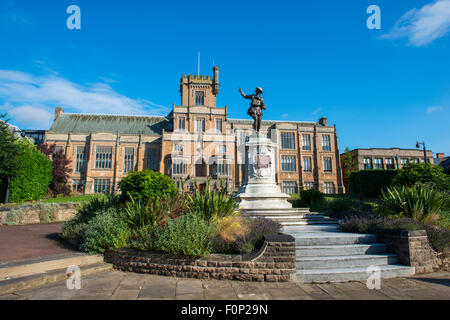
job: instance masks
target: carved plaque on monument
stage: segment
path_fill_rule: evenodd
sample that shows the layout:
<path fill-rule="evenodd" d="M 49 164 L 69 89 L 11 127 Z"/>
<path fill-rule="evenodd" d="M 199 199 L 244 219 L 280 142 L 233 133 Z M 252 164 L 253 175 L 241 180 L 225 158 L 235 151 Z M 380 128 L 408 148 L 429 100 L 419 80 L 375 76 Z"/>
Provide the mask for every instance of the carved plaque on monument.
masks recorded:
<path fill-rule="evenodd" d="M 270 155 L 257 155 L 257 167 L 258 169 L 269 168 L 271 163 Z"/>

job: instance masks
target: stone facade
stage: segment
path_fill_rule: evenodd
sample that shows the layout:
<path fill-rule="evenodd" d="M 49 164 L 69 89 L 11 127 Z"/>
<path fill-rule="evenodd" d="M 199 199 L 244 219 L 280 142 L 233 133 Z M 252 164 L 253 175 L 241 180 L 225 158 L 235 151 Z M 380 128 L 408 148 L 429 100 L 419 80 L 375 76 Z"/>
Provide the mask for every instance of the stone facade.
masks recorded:
<path fill-rule="evenodd" d="M 161 172 L 179 181 L 183 180 L 186 186 L 193 186 L 194 179 L 200 186 L 210 178 L 215 182 L 224 181 L 232 191 L 236 191 L 243 183 L 245 176 L 245 139 L 253 133 L 252 120 L 229 119 L 228 114 L 228 107 L 216 107 L 216 101 L 219 90 L 219 69 L 215 67 L 213 76 L 182 76 L 180 84 L 181 106 L 174 105 L 170 114 L 164 117 L 71 114 L 65 113 L 60 107 L 55 110 L 55 122 L 46 134 L 45 141 L 65 150 L 68 157 L 72 162 L 72 173 L 70 178 L 74 191 L 88 194 L 109 191 L 117 191 L 117 183 L 131 170 L 141 170 L 146 168 Z M 285 193 L 294 193 L 301 189 L 316 188 L 327 193 L 344 193 L 343 186 L 336 126 L 329 126 L 326 118 L 322 118 L 317 122 L 285 121 L 262 121 L 261 133 L 278 145 L 276 181 Z M 276 108 L 280 106 L 268 105 L 268 108 Z M 239 108 L 249 108 L 246 103 Z"/>
<path fill-rule="evenodd" d="M 405 265 L 415 267 L 416 274 L 433 272 L 442 269 L 449 270 L 449 260 L 447 259 L 441 254 L 436 253 L 431 247 L 428 241 L 426 230 L 408 231 L 384 230 L 377 233 L 380 241 L 386 243 L 388 250 L 398 255 L 401 263 Z"/>
<path fill-rule="evenodd" d="M 355 149 L 350 151 L 352 162 L 351 170 L 381 169 L 401 169 L 409 162 L 424 162 L 424 151 L 417 149 L 385 148 L 375 148 L 365 149 L 359 148 L 361 149 Z M 433 163 L 433 154 L 431 150 L 426 151 L 428 163 Z M 347 168 L 343 167 L 343 173 L 345 186 L 348 187 L 348 181 L 349 177 L 347 177 L 346 172 Z M 346 155 L 346 152 L 340 155 L 342 162 L 342 157 Z"/>
<path fill-rule="evenodd" d="M 36 204 L 17 206 L 7 206 L 9 205 L 0 206 L 0 226 L 5 225 L 21 225 L 58 222 L 64 222 L 72 218 L 75 214 L 80 204 L 74 203 L 39 203 L 41 204 Z"/>
<path fill-rule="evenodd" d="M 214 254 L 207 257 L 199 259 L 179 258 L 164 254 L 146 252 L 129 249 L 122 249 L 105 252 L 105 261 L 114 265 L 115 268 L 125 271 L 153 274 L 186 278 L 250 281 L 285 282 L 289 281 L 291 274 L 296 272 L 295 253 L 295 239 L 287 235 L 278 235 L 274 236 L 266 237 L 259 248 L 250 255 L 220 255 Z"/>

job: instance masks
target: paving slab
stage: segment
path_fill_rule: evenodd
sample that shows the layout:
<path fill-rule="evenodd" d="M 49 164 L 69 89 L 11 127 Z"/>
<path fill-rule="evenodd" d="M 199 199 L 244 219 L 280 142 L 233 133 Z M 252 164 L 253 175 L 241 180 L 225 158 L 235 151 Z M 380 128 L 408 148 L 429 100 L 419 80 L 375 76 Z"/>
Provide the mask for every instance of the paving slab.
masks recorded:
<path fill-rule="evenodd" d="M 160 300 L 260 300 L 286 300 L 290 299 L 303 300 L 362 300 L 388 300 L 429 299 L 450 300 L 450 287 L 448 283 L 450 276 L 448 272 L 423 275 L 411 278 L 391 279 L 384 279 L 381 283 L 381 290 L 369 290 L 364 282 L 359 281 L 355 282 L 315 284 L 293 283 L 269 283 L 184 279 L 144 274 L 127 273 L 119 271 L 110 271 L 102 274 L 83 277 L 81 290 L 68 290 L 64 282 L 39 288 L 24 290 L 0 296 L 0 300 L 27 300 L 32 299 L 53 300 L 57 299 L 66 300 Z"/>

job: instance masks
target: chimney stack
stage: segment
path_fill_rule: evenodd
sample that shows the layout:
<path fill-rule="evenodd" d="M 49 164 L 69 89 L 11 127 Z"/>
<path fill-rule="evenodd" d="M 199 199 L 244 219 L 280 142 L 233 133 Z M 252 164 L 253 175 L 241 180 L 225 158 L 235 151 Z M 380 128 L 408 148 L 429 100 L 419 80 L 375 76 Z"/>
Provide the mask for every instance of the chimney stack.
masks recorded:
<path fill-rule="evenodd" d="M 436 158 L 441 159 L 445 157 L 444 153 L 436 153 Z"/>
<path fill-rule="evenodd" d="M 54 121 L 56 121 L 64 112 L 63 108 L 59 107 L 56 107 L 55 110 L 55 114 Z"/>
<path fill-rule="evenodd" d="M 319 124 L 324 125 L 322 126 L 327 126 L 327 118 L 325 117 L 323 117 L 319 119 Z"/>

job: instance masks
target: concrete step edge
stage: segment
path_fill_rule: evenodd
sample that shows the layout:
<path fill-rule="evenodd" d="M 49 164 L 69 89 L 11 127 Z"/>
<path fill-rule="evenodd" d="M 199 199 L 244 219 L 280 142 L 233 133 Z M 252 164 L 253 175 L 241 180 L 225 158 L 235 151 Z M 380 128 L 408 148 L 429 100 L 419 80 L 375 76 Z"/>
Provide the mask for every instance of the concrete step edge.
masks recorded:
<path fill-rule="evenodd" d="M 4 295 L 18 291 L 30 289 L 47 285 L 67 280 L 68 277 L 66 273 L 67 267 L 62 269 L 56 270 L 15 278 L 0 281 L 0 295 Z M 85 265 L 80 267 L 81 272 L 81 276 L 93 275 L 96 274 L 112 270 L 113 268 L 112 264 L 103 263 L 94 263 L 96 264 Z"/>
<path fill-rule="evenodd" d="M 396 254 L 388 253 L 382 253 L 380 254 L 372 254 L 352 255 L 332 256 L 328 256 L 306 257 L 297 257 L 296 260 L 298 262 L 311 262 L 316 261 L 318 262 L 333 261 L 358 260 L 368 260 L 380 258 L 393 258 L 398 256 Z"/>
<path fill-rule="evenodd" d="M 37 274 L 54 270 L 65 268 L 72 265 L 83 266 L 97 263 L 101 263 L 105 260 L 102 255 L 88 255 L 84 254 L 80 255 L 76 254 L 75 255 L 55 256 L 44 258 L 37 260 L 36 259 L 19 261 L 15 263 L 7 264 L 0 266 L 0 281 L 22 276 L 27 275 Z"/>

